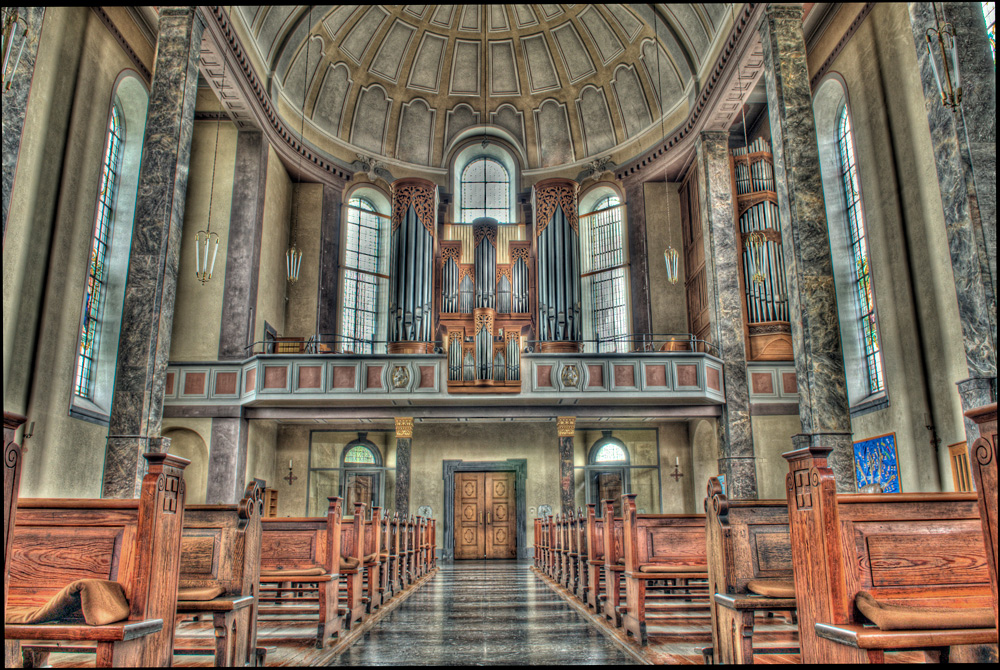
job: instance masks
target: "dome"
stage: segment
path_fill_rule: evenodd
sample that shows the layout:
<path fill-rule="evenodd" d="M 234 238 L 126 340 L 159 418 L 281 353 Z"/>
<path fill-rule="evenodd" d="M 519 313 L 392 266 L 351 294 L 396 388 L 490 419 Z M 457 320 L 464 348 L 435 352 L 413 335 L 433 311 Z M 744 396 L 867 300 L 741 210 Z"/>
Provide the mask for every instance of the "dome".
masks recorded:
<path fill-rule="evenodd" d="M 444 169 L 457 145 L 469 135 L 484 132 L 505 139 L 516 151 L 525 169 L 552 169 L 612 156 L 619 162 L 628 160 L 660 138 L 662 125 L 667 132 L 684 122 L 697 95 L 700 76 L 717 52 L 718 37 L 730 28 L 730 6 L 708 3 L 688 5 L 555 4 L 489 5 L 376 5 L 239 7 L 230 15 L 243 25 L 281 119 L 297 133 L 305 114 L 305 138 L 319 148 L 350 161 L 358 154 L 392 164 L 432 171 Z"/>

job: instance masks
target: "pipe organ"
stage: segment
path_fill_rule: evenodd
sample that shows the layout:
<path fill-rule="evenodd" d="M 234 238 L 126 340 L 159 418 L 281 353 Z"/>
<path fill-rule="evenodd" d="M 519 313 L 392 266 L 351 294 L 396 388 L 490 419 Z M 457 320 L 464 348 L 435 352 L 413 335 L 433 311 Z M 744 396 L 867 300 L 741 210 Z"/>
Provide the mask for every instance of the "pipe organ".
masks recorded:
<path fill-rule="evenodd" d="M 450 392 L 516 392 L 520 390 L 520 357 L 522 345 L 522 330 L 530 330 L 531 322 L 529 282 L 530 242 L 525 240 L 524 225 L 500 224 L 490 217 L 482 217 L 469 224 L 447 225 L 440 245 L 439 282 L 440 325 L 445 334 L 448 356 L 448 387 Z"/>
<path fill-rule="evenodd" d="M 537 262 L 537 336 L 541 352 L 580 352 L 583 329 L 581 303 L 580 257 L 578 226 L 578 184 L 569 179 L 548 179 L 536 183 L 533 188 L 533 198 L 535 229 L 535 255 Z"/>
<path fill-rule="evenodd" d="M 437 187 L 432 182 L 417 178 L 399 179 L 392 184 L 392 206 L 390 248 L 390 272 L 388 330 L 388 353 L 429 353 L 433 351 L 435 336 L 433 301 L 433 268 L 437 202 Z"/>
<path fill-rule="evenodd" d="M 747 147 L 734 149 L 731 153 L 742 261 L 744 298 L 744 321 L 747 331 L 747 356 L 750 361 L 775 361 L 792 360 L 792 350 L 778 205 L 774 182 L 773 159 L 769 143 L 763 138 L 758 138 Z"/>

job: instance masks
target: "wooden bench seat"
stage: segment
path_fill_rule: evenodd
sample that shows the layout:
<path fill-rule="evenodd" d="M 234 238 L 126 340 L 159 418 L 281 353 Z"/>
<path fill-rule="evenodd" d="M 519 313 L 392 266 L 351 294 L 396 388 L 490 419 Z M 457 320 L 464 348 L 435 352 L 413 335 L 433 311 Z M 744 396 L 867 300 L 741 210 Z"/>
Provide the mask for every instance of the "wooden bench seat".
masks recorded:
<path fill-rule="evenodd" d="M 994 627 L 997 627 L 998 617 L 998 523 L 997 422 L 997 402 L 968 411 L 964 415 L 977 424 L 980 434 L 969 449 L 969 461 L 973 474 L 977 494 L 991 583 L 994 620 Z"/>
<path fill-rule="evenodd" d="M 601 612 L 606 594 L 604 559 L 604 519 L 596 517 L 597 503 L 588 503 L 586 517 L 587 577 L 587 586 L 585 603 L 596 612 Z"/>
<path fill-rule="evenodd" d="M 811 446 L 784 454 L 790 469 L 786 483 L 802 657 L 804 663 L 847 663 L 884 662 L 884 651 L 923 650 L 947 659 L 949 646 L 956 644 L 996 643 L 997 632 L 994 626 L 948 630 L 949 616 L 975 607 L 985 611 L 988 624 L 992 595 L 977 496 L 969 493 L 889 494 L 838 494 L 832 471 L 827 464 L 830 447 Z M 859 608 L 873 605 L 934 608 L 940 612 L 940 630 L 879 630 L 861 612 Z M 921 626 L 934 625 L 934 617 L 926 617 Z"/>
<path fill-rule="evenodd" d="M 269 618 L 280 615 L 313 621 L 317 624 L 316 647 L 321 648 L 329 639 L 338 635 L 344 626 L 344 619 L 338 607 L 338 590 L 341 573 L 340 565 L 342 526 L 340 497 L 330 497 L 325 517 L 283 518 L 262 518 L 261 523 L 259 614 Z"/>
<path fill-rule="evenodd" d="M 706 501 L 706 543 L 714 657 L 717 664 L 752 664 L 754 660 L 753 636 L 755 615 L 761 612 L 792 611 L 796 609 L 787 504 L 787 500 L 730 500 L 723 494 L 718 478 L 709 478 Z M 797 645 L 781 649 L 781 653 L 798 653 Z M 765 648 L 764 653 L 775 653 L 773 648 Z"/>
<path fill-rule="evenodd" d="M 372 517 L 364 520 L 364 549 L 362 553 L 364 559 L 362 580 L 366 602 L 366 612 L 371 613 L 378 609 L 382 603 L 382 595 L 383 591 L 381 581 L 382 566 L 381 547 L 382 532 L 381 527 L 381 507 L 372 507 Z"/>
<path fill-rule="evenodd" d="M 340 527 L 340 560 L 339 603 L 344 615 L 344 624 L 347 629 L 351 629 L 355 622 L 362 622 L 366 616 L 364 589 L 363 583 L 365 556 L 364 552 L 365 544 L 364 503 L 355 502 L 353 516 L 344 518 Z"/>
<path fill-rule="evenodd" d="M 143 454 L 148 462 L 148 473 L 143 477 L 139 499 L 114 500 L 78 499 L 19 499 L 9 555 L 10 565 L 7 610 L 40 607 L 69 583 L 81 579 L 101 579 L 119 582 L 128 601 L 128 619 L 98 626 L 81 625 L 74 621 L 33 624 L 5 624 L 5 640 L 92 642 L 98 667 L 123 666 L 170 666 L 173 647 L 185 495 L 183 472 L 189 461 L 163 453 Z M 7 659 L 10 664 L 21 666 L 20 657 Z"/>
<path fill-rule="evenodd" d="M 247 485 L 244 496 L 237 505 L 190 505 L 185 508 L 184 528 L 181 546 L 181 568 L 177 610 L 178 618 L 211 613 L 215 632 L 215 663 L 217 667 L 252 666 L 256 663 L 258 598 L 260 576 L 263 503 L 263 486 L 255 480 Z M 211 599 L 191 599 L 197 591 L 222 591 Z"/>
<path fill-rule="evenodd" d="M 589 583 L 589 574 L 592 569 L 589 559 L 587 536 L 587 519 L 582 510 L 578 508 L 573 530 L 574 536 L 574 548 L 576 552 L 576 576 L 575 580 L 576 588 L 574 592 L 580 603 L 587 603 Z"/>
<path fill-rule="evenodd" d="M 605 499 L 603 520 L 604 524 L 603 540 L 604 548 L 604 558 L 605 596 L 602 606 L 602 611 L 605 617 L 617 627 L 622 626 L 621 607 L 623 602 L 624 590 L 623 574 L 625 569 L 623 541 L 623 518 L 614 516 L 614 501 Z"/>
<path fill-rule="evenodd" d="M 619 609 L 626 632 L 635 636 L 642 645 L 647 644 L 647 621 L 651 612 L 661 616 L 683 611 L 708 613 L 705 529 L 706 519 L 704 515 L 637 514 L 635 502 L 636 494 L 623 494 L 623 535 L 624 577 L 626 589 L 626 601 Z M 655 604 L 648 602 L 651 588 L 660 592 L 660 602 Z"/>

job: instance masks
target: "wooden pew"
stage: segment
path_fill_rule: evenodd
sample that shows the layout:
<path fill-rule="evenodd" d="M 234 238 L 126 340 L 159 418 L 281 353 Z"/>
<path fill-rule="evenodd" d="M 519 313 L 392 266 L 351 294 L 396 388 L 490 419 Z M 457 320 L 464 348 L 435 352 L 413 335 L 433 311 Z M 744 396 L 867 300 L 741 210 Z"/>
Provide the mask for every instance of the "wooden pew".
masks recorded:
<path fill-rule="evenodd" d="M 341 525 L 340 574 L 339 598 L 346 628 L 351 629 L 354 623 L 363 621 L 366 614 L 363 589 L 363 566 L 365 557 L 364 550 L 365 544 L 364 503 L 356 502 L 353 516 L 344 519 Z"/>
<path fill-rule="evenodd" d="M 588 503 L 587 508 L 586 531 L 587 537 L 586 541 L 588 561 L 588 582 L 586 604 L 596 612 L 601 613 L 606 595 L 604 556 L 604 518 L 596 518 L 596 503 Z"/>
<path fill-rule="evenodd" d="M 418 540 L 417 531 L 417 525 L 415 517 L 411 514 L 408 519 L 406 527 L 407 539 L 407 552 L 406 556 L 407 576 L 407 586 L 415 582 L 418 576 L 417 571 L 417 544 Z"/>
<path fill-rule="evenodd" d="M 662 615 L 680 610 L 708 609 L 707 600 L 702 608 L 696 602 L 688 603 L 683 601 L 695 601 L 694 592 L 704 592 L 708 585 L 692 586 L 691 581 L 702 582 L 707 579 L 705 515 L 636 514 L 635 494 L 623 494 L 623 535 L 624 577 L 626 588 L 626 602 L 621 608 L 623 627 L 643 644 L 647 642 L 646 622 L 652 612 Z M 654 600 L 648 597 L 652 581 L 674 583 L 656 588 L 658 598 Z"/>
<path fill-rule="evenodd" d="M 990 576 L 994 617 L 994 627 L 997 627 L 998 600 L 997 574 L 998 570 L 998 515 L 997 470 L 997 402 L 969 411 L 964 414 L 978 425 L 980 436 L 973 444 L 970 450 L 970 465 L 973 472 L 978 498 L 979 509 Z"/>
<path fill-rule="evenodd" d="M 387 513 L 382 516 L 381 521 L 380 561 L 381 565 L 380 575 L 381 595 L 383 603 L 391 599 L 396 592 L 393 587 L 391 576 L 391 568 L 392 556 L 394 549 L 392 543 L 392 517 Z"/>
<path fill-rule="evenodd" d="M 178 617 L 212 614 L 215 634 L 215 667 L 234 667 L 255 666 L 258 656 L 256 644 L 258 596 L 261 558 L 261 520 L 263 512 L 263 489 L 255 480 L 247 485 L 243 499 L 235 505 L 189 505 L 185 507 L 177 611 Z M 196 592 L 222 590 L 210 599 L 189 600 Z M 180 649 L 179 644 L 174 653 L 196 653 L 196 648 Z"/>
<path fill-rule="evenodd" d="M 382 603 L 381 566 L 381 507 L 372 507 L 372 517 L 365 520 L 363 561 L 364 572 L 363 581 L 366 610 L 369 614 L 378 609 Z"/>
<path fill-rule="evenodd" d="M 533 564 L 536 569 L 541 569 L 542 565 L 542 519 L 537 517 L 533 521 L 534 533 L 533 538 Z"/>
<path fill-rule="evenodd" d="M 570 510 L 566 517 L 565 530 L 565 534 L 567 574 L 564 580 L 564 584 L 569 591 L 575 594 L 577 587 L 580 573 L 579 568 L 579 556 L 577 525 L 577 517 L 574 510 Z"/>
<path fill-rule="evenodd" d="M 883 662 L 885 650 L 922 650 L 945 661 L 951 645 L 996 644 L 997 628 L 968 624 L 955 624 L 958 618 L 976 614 L 967 608 L 984 608 L 988 626 L 991 589 L 976 494 L 837 494 L 833 473 L 826 463 L 830 447 L 811 446 L 784 454 L 790 465 L 786 485 L 803 663 L 850 663 Z M 911 611 L 896 617 L 885 606 L 930 608 L 928 612 Z M 869 625 L 859 606 L 877 618 L 886 618 L 881 629 Z M 950 624 L 948 629 L 932 628 Z"/>
<path fill-rule="evenodd" d="M 19 427 L 25 423 L 26 417 L 10 412 L 4 412 L 4 565 L 4 602 L 7 603 L 8 584 L 10 565 L 12 532 L 15 522 L 22 462 L 22 451 L 20 445 L 15 442 L 15 434 Z"/>
<path fill-rule="evenodd" d="M 794 610 L 796 606 L 789 531 L 787 500 L 728 500 L 723 493 L 719 480 L 713 477 L 708 481 L 708 495 L 705 501 L 706 517 L 706 543 L 714 657 L 715 663 L 730 664 L 753 664 L 755 651 L 753 647 L 754 619 L 756 613 Z M 760 649 L 759 653 L 798 653 L 798 648 L 767 648 Z"/>
<path fill-rule="evenodd" d="M 338 609 L 338 586 L 341 574 L 340 556 L 342 539 L 341 502 L 340 497 L 330 497 L 327 513 L 324 517 L 284 518 L 263 518 L 261 522 L 262 532 L 260 569 L 259 614 L 269 616 L 299 617 L 317 623 L 316 647 L 321 649 L 328 639 L 339 634 L 344 622 Z"/>
<path fill-rule="evenodd" d="M 620 608 L 622 604 L 622 595 L 623 583 L 622 574 L 625 570 L 623 542 L 623 519 L 614 517 L 614 504 L 612 500 L 604 500 L 604 530 L 603 534 L 604 550 L 605 599 L 603 603 L 603 615 L 617 627 L 621 627 L 622 623 Z"/>
<path fill-rule="evenodd" d="M 392 551 L 390 555 L 390 578 L 393 588 L 394 593 L 400 593 L 405 587 L 405 570 L 404 566 L 405 554 L 405 531 L 401 517 L 397 511 L 392 516 L 391 531 L 391 543 Z"/>
<path fill-rule="evenodd" d="M 72 644 L 66 651 L 96 651 L 96 667 L 127 666 L 170 666 L 172 658 L 185 494 L 183 471 L 189 461 L 166 453 L 142 454 L 149 464 L 138 499 L 56 499 L 22 498 L 18 501 L 17 517 L 9 552 L 10 572 L 7 608 L 33 608 L 44 604 L 64 587 L 77 579 L 104 579 L 120 583 L 129 602 L 129 618 L 115 623 L 93 626 L 82 623 L 5 624 L 5 640 L 38 641 L 41 646 L 64 640 Z M 17 666 L 21 659 L 12 659 Z"/>
<path fill-rule="evenodd" d="M 436 519 L 430 518 L 428 519 L 427 552 L 427 561 L 428 571 L 436 570 Z"/>
<path fill-rule="evenodd" d="M 589 574 L 591 570 L 589 559 L 587 537 L 587 519 L 582 510 L 578 508 L 574 527 L 575 537 L 575 547 L 577 552 L 576 585 L 575 595 L 581 603 L 587 603 L 589 583 Z"/>

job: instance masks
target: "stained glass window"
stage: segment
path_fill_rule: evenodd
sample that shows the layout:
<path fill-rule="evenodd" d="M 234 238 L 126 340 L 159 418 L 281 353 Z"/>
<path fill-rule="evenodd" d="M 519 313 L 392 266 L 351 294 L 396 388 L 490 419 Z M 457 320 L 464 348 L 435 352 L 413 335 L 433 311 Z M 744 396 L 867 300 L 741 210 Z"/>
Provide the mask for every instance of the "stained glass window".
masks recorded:
<path fill-rule="evenodd" d="M 995 62 L 995 2 L 982 2 L 982 9 L 984 16 L 989 41 L 991 49 L 991 54 Z"/>
<path fill-rule="evenodd" d="M 375 455 L 370 448 L 360 444 L 358 444 L 349 449 L 344 456 L 344 464 L 365 464 L 376 465 Z"/>
<path fill-rule="evenodd" d="M 594 455 L 593 460 L 594 463 L 625 462 L 627 460 L 627 456 L 623 448 L 616 442 L 607 443 L 601 446 Z"/>
<path fill-rule="evenodd" d="M 858 301 L 859 333 L 864 346 L 869 390 L 872 394 L 883 391 L 884 385 L 878 328 L 876 317 L 867 243 L 866 229 L 861 201 L 858 175 L 849 114 L 846 104 L 841 111 L 838 127 L 838 149 L 840 157 L 854 270 L 854 279 Z"/>
<path fill-rule="evenodd" d="M 586 221 L 589 228 L 591 287 L 593 321 L 599 352 L 627 352 L 630 344 L 623 338 L 627 333 L 626 277 L 625 277 L 621 204 L 618 196 L 610 195 L 599 201 Z"/>
<path fill-rule="evenodd" d="M 356 353 L 373 353 L 373 347 L 378 325 L 378 280 L 381 273 L 380 262 L 380 238 L 385 220 L 372 203 L 365 198 L 351 198 L 348 203 L 347 214 L 347 234 L 344 264 L 345 268 L 344 293 L 342 307 L 342 349 Z"/>
<path fill-rule="evenodd" d="M 460 221 L 464 223 L 471 223 L 477 218 L 485 216 L 494 218 L 500 223 L 508 223 L 510 218 L 510 177 L 507 171 L 499 161 L 485 156 L 473 160 L 462 170 Z"/>
<path fill-rule="evenodd" d="M 114 206 L 125 130 L 121 112 L 117 104 L 112 107 L 108 128 L 108 139 L 103 162 L 95 226 L 85 291 L 85 302 L 74 390 L 76 395 L 85 398 L 92 398 L 93 392 L 94 373 L 96 369 L 101 312 L 107 287 L 107 269 L 108 250 L 114 218 Z"/>

